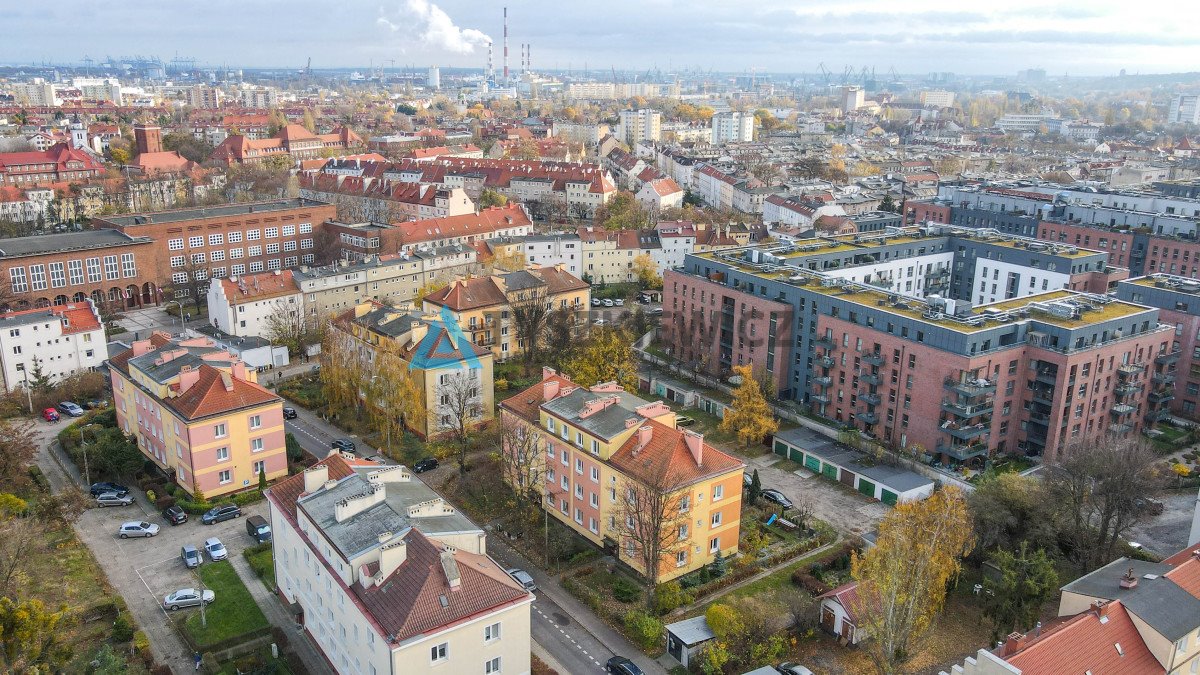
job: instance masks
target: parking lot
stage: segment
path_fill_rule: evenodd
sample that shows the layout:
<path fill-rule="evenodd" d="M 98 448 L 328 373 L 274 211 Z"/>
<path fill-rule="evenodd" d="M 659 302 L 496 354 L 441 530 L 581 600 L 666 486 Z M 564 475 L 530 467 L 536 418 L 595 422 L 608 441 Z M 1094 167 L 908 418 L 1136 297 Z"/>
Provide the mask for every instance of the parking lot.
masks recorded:
<path fill-rule="evenodd" d="M 113 585 L 126 600 L 140 627 L 159 645 L 178 645 L 182 653 L 169 655 L 171 666 L 191 662 L 191 654 L 187 653 L 166 617 L 168 613 L 161 606 L 164 596 L 180 588 L 197 587 L 198 577 L 184 566 L 180 557 L 181 546 L 190 544 L 201 550 L 207 565 L 210 561 L 202 549 L 206 538 L 218 537 L 225 546 L 231 559 L 241 556 L 244 549 L 254 543 L 245 530 L 245 518 L 250 515 L 268 515 L 265 502 L 243 508 L 243 516 L 211 526 L 200 524 L 198 516 L 190 516 L 189 522 L 173 527 L 145 501 L 145 496 L 135 489 L 137 501 L 131 506 L 92 509 L 82 514 L 76 530 L 91 549 Z M 155 537 L 120 539 L 116 534 L 122 523 L 135 520 L 157 523 L 161 529 Z M 199 611 L 194 608 L 178 610 L 178 614 Z"/>

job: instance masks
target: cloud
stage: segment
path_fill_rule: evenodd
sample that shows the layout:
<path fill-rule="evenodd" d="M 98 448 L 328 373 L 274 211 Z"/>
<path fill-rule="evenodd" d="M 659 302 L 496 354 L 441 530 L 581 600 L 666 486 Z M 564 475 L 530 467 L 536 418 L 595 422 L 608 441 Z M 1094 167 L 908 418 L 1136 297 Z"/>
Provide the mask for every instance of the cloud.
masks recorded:
<path fill-rule="evenodd" d="M 473 54 L 477 47 L 483 47 L 492 42 L 491 38 L 481 31 L 471 28 L 460 28 L 441 7 L 424 0 L 407 0 L 395 21 L 381 15 L 377 20 L 378 24 L 387 28 L 393 33 L 400 34 L 407 38 L 420 42 L 423 46 L 456 54 Z"/>

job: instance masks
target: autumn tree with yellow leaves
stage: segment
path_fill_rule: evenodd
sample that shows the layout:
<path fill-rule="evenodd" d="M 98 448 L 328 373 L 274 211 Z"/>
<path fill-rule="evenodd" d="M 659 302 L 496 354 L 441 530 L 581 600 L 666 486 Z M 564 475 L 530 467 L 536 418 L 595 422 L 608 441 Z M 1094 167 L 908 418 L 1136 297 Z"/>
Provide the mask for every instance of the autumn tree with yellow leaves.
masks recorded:
<path fill-rule="evenodd" d="M 625 331 L 608 327 L 593 327 L 588 338 L 580 344 L 574 355 L 565 365 L 565 371 L 573 381 L 582 386 L 590 387 L 598 383 L 614 381 L 629 391 L 637 391 L 637 360 L 633 351 L 631 338 Z"/>
<path fill-rule="evenodd" d="M 734 374 L 742 379 L 734 393 L 732 404 L 726 411 L 720 426 L 722 431 L 735 433 L 743 447 L 761 441 L 765 436 L 775 433 L 778 429 L 778 421 L 774 416 L 760 384 L 754 376 L 752 365 L 733 367 Z"/>
<path fill-rule="evenodd" d="M 957 487 L 944 487 L 925 499 L 898 504 L 879 526 L 877 544 L 863 555 L 852 557 L 852 576 L 858 584 L 857 598 L 851 610 L 858 618 L 857 627 L 871 638 L 862 644 L 880 675 L 898 674 L 943 607 L 948 585 L 960 572 L 962 559 L 974 546 L 972 521 L 963 493 Z"/>

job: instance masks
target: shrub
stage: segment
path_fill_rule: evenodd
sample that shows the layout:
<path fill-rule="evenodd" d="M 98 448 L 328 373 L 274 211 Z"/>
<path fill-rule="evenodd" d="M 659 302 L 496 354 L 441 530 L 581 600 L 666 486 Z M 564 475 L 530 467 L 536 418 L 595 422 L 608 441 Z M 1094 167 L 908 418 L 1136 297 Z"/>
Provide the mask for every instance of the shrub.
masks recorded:
<path fill-rule="evenodd" d="M 176 499 L 170 496 L 165 496 L 158 498 L 155 502 L 156 506 L 160 511 L 175 505 L 176 503 Z"/>
<path fill-rule="evenodd" d="M 502 378 L 494 380 L 494 386 L 495 390 L 500 391 L 507 391 L 509 387 L 509 380 Z"/>
<path fill-rule="evenodd" d="M 664 627 L 663 622 L 641 610 L 632 610 L 624 615 L 624 623 L 630 637 L 645 650 L 654 649 L 662 638 Z"/>
<path fill-rule="evenodd" d="M 654 610 L 660 615 L 664 615 L 681 606 L 691 603 L 693 599 L 692 594 L 684 590 L 680 582 L 673 580 L 658 586 L 654 593 Z"/>
<path fill-rule="evenodd" d="M 623 577 L 619 577 L 612 583 L 612 591 L 615 598 L 624 603 L 629 603 L 638 599 L 641 594 L 641 592 L 637 585 Z"/>
<path fill-rule="evenodd" d="M 114 641 L 119 642 L 125 642 L 133 639 L 135 630 L 127 612 L 123 612 L 118 615 L 113 624 L 111 635 Z"/>
<path fill-rule="evenodd" d="M 48 480 L 38 465 L 29 466 L 28 473 L 31 479 L 39 491 L 47 493 L 51 492 L 51 488 Z"/>
<path fill-rule="evenodd" d="M 137 630 L 133 636 L 133 648 L 135 652 L 145 663 L 149 663 L 152 658 L 150 650 L 150 643 L 147 635 L 143 631 Z"/>
<path fill-rule="evenodd" d="M 244 506 L 256 503 L 263 500 L 264 496 L 262 491 L 257 489 L 256 489 L 245 492 L 239 493 L 233 497 L 233 502 L 239 506 Z"/>

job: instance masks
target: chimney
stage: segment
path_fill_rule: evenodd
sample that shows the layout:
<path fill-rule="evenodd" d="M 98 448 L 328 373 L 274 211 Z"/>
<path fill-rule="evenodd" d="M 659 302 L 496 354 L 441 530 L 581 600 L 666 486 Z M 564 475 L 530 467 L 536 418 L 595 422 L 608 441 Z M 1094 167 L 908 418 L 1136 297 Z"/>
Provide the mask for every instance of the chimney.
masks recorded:
<path fill-rule="evenodd" d="M 684 430 L 684 440 L 696 463 L 699 467 L 703 465 L 703 450 L 704 444 L 703 439 L 703 435 L 693 431 Z"/>
<path fill-rule="evenodd" d="M 653 433 L 653 428 L 648 425 L 638 427 L 637 434 L 637 444 L 632 453 L 635 458 L 645 446 L 651 441 Z"/>
<path fill-rule="evenodd" d="M 407 556 L 406 543 L 403 539 L 392 543 L 386 544 L 380 549 L 379 562 L 379 569 L 376 575 L 375 580 L 376 585 L 380 584 L 401 566 L 405 561 Z"/>
<path fill-rule="evenodd" d="M 448 585 L 452 591 L 457 591 L 461 589 L 461 577 L 456 560 L 454 556 L 455 551 L 452 547 L 447 547 L 440 552 L 440 563 Z"/>
<path fill-rule="evenodd" d="M 423 322 L 413 321 L 410 328 L 410 345 L 415 348 L 427 335 L 429 326 Z"/>
<path fill-rule="evenodd" d="M 556 370 L 547 366 L 543 366 L 542 373 L 543 381 L 557 374 Z M 1200 553 L 1200 551 L 1197 552 Z"/>
<path fill-rule="evenodd" d="M 134 357 L 140 356 L 154 350 L 150 339 L 134 341 L 131 346 Z"/>
<path fill-rule="evenodd" d="M 228 392 L 232 392 L 234 388 L 233 385 L 232 376 L 228 373 L 223 371 L 220 373 L 222 382 L 224 389 Z"/>
<path fill-rule="evenodd" d="M 543 382 L 543 400 L 548 401 L 553 399 L 559 395 L 560 385 L 559 381 L 552 379 L 545 379 Z"/>
<path fill-rule="evenodd" d="M 1134 569 L 1130 567 L 1127 572 L 1120 580 L 1119 585 L 1121 589 L 1133 589 L 1137 587 L 1138 583 L 1138 579 L 1134 573 Z"/>
<path fill-rule="evenodd" d="M 323 464 L 318 464 L 304 471 L 304 493 L 311 493 L 316 492 L 329 478 L 327 465 Z"/>
<path fill-rule="evenodd" d="M 1026 635 L 1018 632 L 1014 632 L 1008 635 L 1003 645 L 1001 658 L 1014 654 L 1018 651 L 1026 646 L 1028 640 Z"/>
<path fill-rule="evenodd" d="M 366 492 L 353 495 L 339 501 L 335 505 L 335 521 L 341 523 L 384 501 L 386 494 L 385 487 L 381 485 L 370 487 Z"/>
<path fill-rule="evenodd" d="M 251 377 L 249 369 L 246 363 L 242 361 L 236 361 L 231 366 L 231 374 L 239 380 L 249 381 Z"/>

